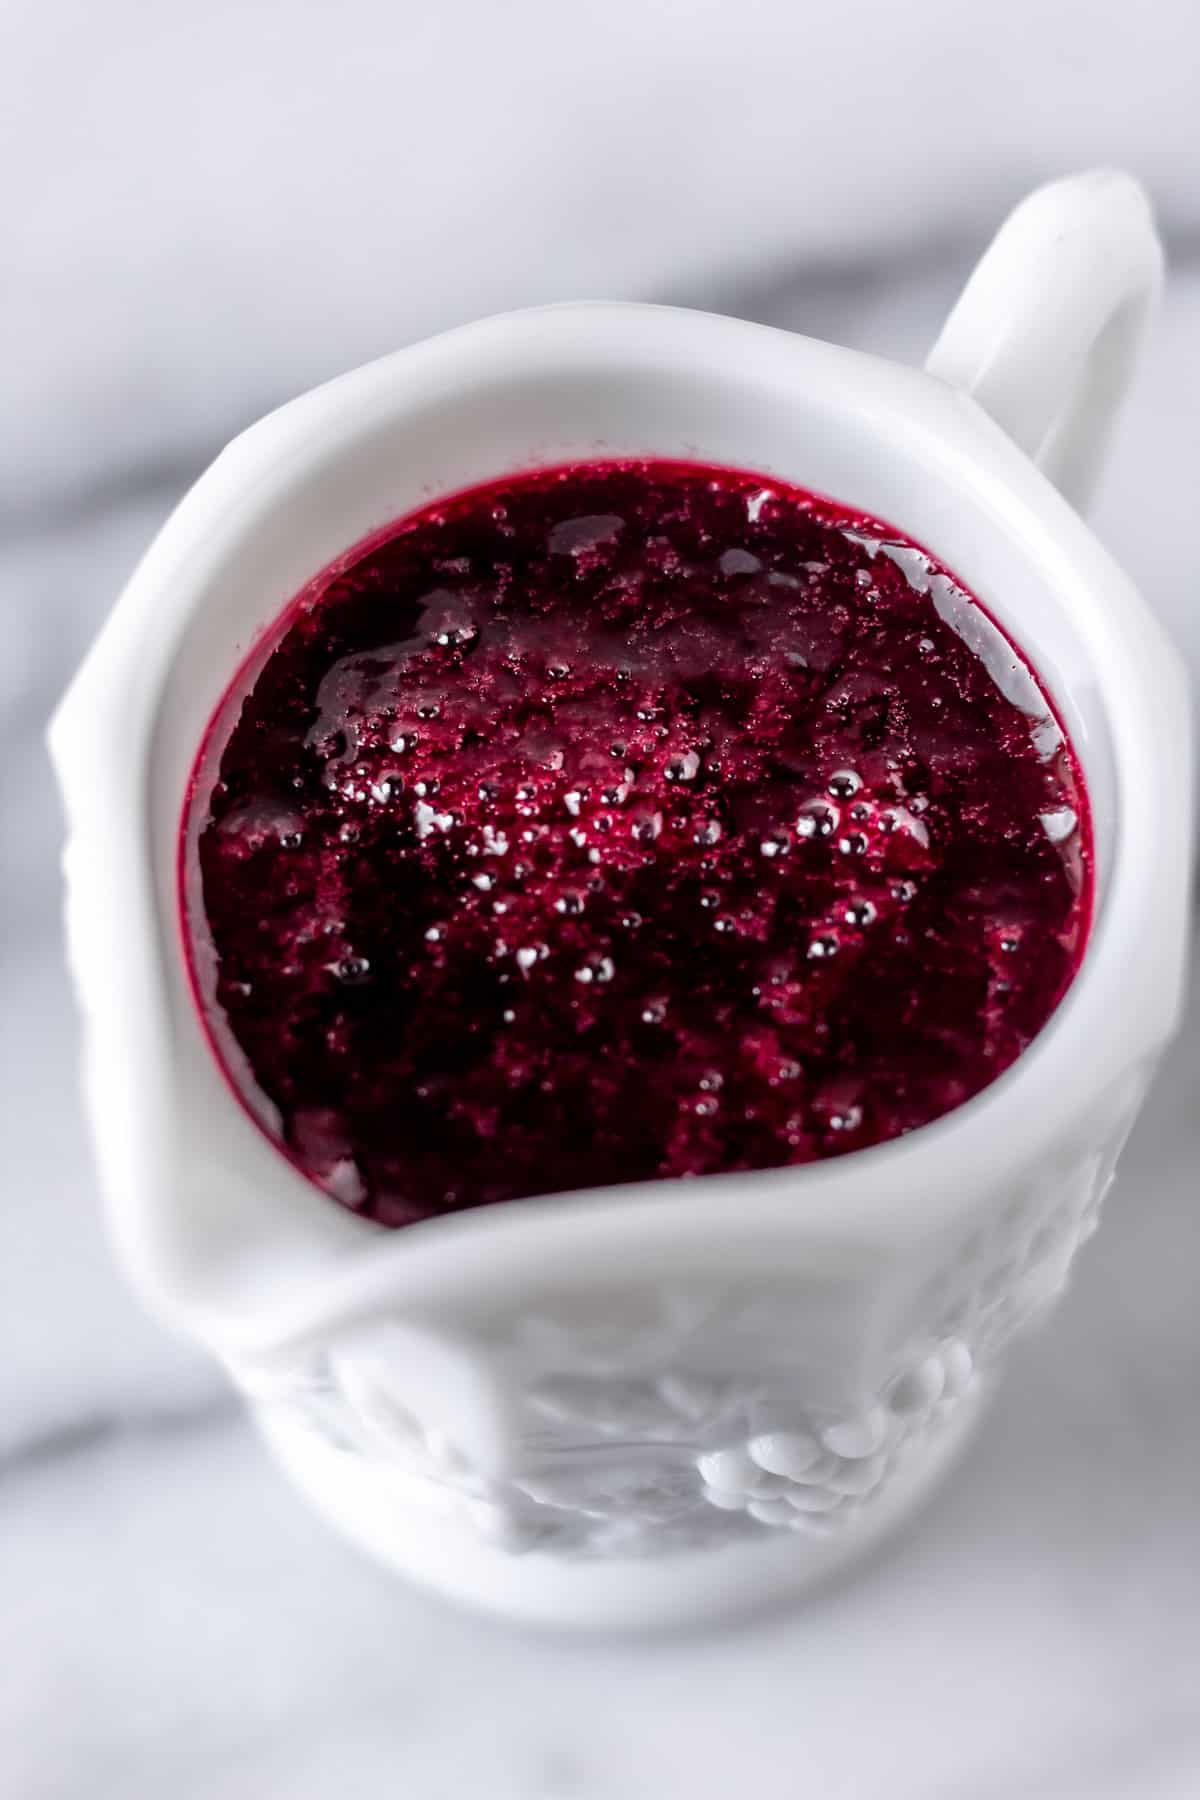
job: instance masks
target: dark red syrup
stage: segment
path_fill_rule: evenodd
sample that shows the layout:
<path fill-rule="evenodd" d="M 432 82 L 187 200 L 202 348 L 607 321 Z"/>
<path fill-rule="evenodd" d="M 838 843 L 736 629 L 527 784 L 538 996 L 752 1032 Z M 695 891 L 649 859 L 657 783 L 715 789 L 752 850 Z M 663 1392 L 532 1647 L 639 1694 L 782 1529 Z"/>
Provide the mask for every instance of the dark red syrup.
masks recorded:
<path fill-rule="evenodd" d="M 1049 702 L 1018 652 L 954 579 L 892 528 L 759 475 L 661 462 L 600 463 L 510 477 L 403 519 L 303 591 L 216 716 L 189 797 L 184 863 L 187 933 L 202 1006 L 229 1079 L 284 1152 L 338 1200 L 386 1226 L 535 1193 L 809 1162 L 888 1140 L 934 1120 L 983 1089 L 1028 1046 L 1062 997 L 1081 959 L 1091 912 L 1091 837 L 1083 779 Z"/>

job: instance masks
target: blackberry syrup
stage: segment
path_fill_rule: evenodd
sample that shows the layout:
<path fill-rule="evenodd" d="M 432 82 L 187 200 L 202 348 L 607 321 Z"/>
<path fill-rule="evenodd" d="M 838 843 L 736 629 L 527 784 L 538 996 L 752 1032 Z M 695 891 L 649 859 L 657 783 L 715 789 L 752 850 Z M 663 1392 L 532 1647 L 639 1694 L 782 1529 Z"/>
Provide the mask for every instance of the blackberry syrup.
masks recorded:
<path fill-rule="evenodd" d="M 338 1201 L 387 1226 L 540 1192 L 810 1162 L 897 1137 L 967 1101 L 1013 1061 L 1047 1021 L 1080 963 L 1091 913 L 1091 836 L 1082 777 L 1048 700 L 1018 651 L 955 579 L 890 527 L 760 476 L 669 462 L 590 464 L 511 477 L 406 517 L 309 586 L 283 617 L 266 658 L 217 714 L 233 732 L 203 749 L 189 799 L 186 927 L 203 1008 L 231 1081 L 283 1151 Z"/>

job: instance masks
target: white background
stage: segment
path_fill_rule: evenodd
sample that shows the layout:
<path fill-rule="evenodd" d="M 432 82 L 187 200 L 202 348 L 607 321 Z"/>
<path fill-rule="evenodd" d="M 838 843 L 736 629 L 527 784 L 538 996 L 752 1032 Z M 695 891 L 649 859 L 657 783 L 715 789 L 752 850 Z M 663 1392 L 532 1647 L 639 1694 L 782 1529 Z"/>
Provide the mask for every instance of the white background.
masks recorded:
<path fill-rule="evenodd" d="M 0 1260 L 0 1792 L 17 1800 L 410 1796 L 425 1800 L 621 1800 L 750 1789 L 839 1800 L 1193 1800 L 1200 1787 L 1200 1029 L 1195 1018 L 1137 1134 L 1106 1220 L 1062 1315 L 1022 1354 L 978 1447 L 912 1539 L 803 1614 L 704 1639 L 628 1648 L 510 1637 L 394 1587 L 324 1534 L 271 1473 L 217 1376 L 141 1317 L 108 1267 L 73 1087 L 74 1031 L 56 926 L 58 815 L 40 745 L 45 714 L 139 553 L 182 489 L 235 429 L 304 386 L 431 329 L 512 304 L 578 295 L 666 299 L 733 311 L 918 358 L 999 215 L 1038 179 L 1100 161 L 1130 165 L 1153 189 L 1172 253 L 1173 279 L 1096 513 L 1097 526 L 1200 662 L 1195 564 L 1200 376 L 1200 14 L 1184 0 L 1101 9 L 1085 0 L 839 0 L 392 0 L 207 0 L 207 4 L 9 0 L 0 9 L 0 845 L 0 1013 L 5 1184 Z M 1173 770 L 1144 802 L 1172 814 Z"/>

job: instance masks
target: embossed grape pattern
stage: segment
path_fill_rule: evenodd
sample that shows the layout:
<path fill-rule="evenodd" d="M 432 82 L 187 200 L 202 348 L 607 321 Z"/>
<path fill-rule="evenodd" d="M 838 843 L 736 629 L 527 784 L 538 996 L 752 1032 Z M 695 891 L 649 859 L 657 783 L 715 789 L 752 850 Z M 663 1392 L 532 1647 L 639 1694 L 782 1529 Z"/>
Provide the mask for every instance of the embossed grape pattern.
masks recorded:
<path fill-rule="evenodd" d="M 1107 1133 L 1101 1150 L 1082 1149 L 987 1209 L 982 1220 L 950 1245 L 919 1296 L 920 1323 L 889 1354 L 874 1386 L 855 1406 L 834 1411 L 801 1381 L 784 1377 L 802 1333 L 802 1309 L 764 1279 L 761 1293 L 659 1289 L 648 1295 L 597 1294 L 583 1321 L 575 1309 L 516 1318 L 489 1353 L 501 1361 L 517 1427 L 503 1471 L 490 1471 L 470 1458 L 435 1418 L 423 1416 L 418 1383 L 402 1358 L 389 1363 L 387 1317 L 367 1322 L 296 1364 L 241 1372 L 251 1402 L 312 1432 L 360 1467 L 362 1479 L 386 1483 L 401 1514 L 407 1505 L 441 1510 L 482 1539 L 514 1553 L 535 1550 L 571 1558 L 650 1557 L 788 1529 L 808 1538 L 833 1535 L 877 1503 L 899 1468 L 928 1454 L 963 1400 L 992 1375 L 1010 1341 L 1050 1307 L 1065 1285 L 1075 1253 L 1091 1234 L 1118 1153 L 1140 1100 L 1144 1078 L 1139 1070 L 1106 1108 Z"/>

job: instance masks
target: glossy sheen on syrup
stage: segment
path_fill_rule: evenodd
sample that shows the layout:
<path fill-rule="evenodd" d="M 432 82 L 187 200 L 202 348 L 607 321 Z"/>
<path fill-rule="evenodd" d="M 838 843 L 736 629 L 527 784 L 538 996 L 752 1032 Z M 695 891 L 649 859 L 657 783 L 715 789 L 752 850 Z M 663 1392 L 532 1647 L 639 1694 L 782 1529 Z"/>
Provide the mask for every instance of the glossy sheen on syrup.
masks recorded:
<path fill-rule="evenodd" d="M 975 1094 L 1022 1052 L 1063 995 L 1082 953 L 1090 912 L 1090 836 L 1081 778 L 1048 703 L 1013 647 L 954 580 L 890 528 L 757 476 L 658 462 L 589 465 L 513 478 L 416 513 L 312 585 L 291 607 L 259 672 L 217 714 L 233 732 L 202 753 L 190 801 L 185 876 L 194 967 L 216 1046 L 246 1102 L 294 1162 L 342 1202 L 387 1225 L 528 1194 L 805 1162 L 882 1141 L 925 1124 Z"/>

